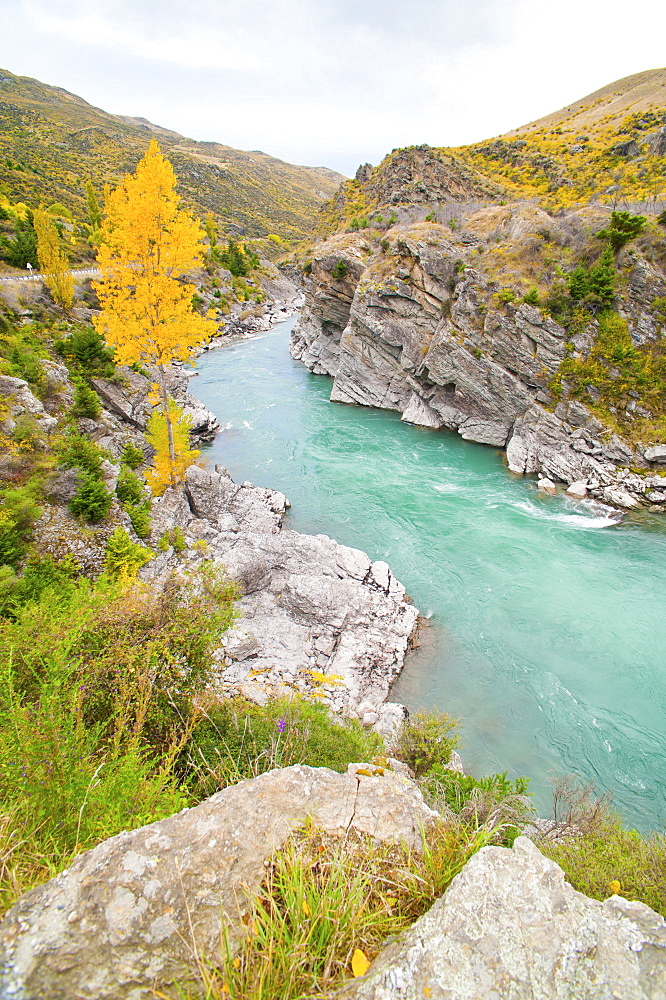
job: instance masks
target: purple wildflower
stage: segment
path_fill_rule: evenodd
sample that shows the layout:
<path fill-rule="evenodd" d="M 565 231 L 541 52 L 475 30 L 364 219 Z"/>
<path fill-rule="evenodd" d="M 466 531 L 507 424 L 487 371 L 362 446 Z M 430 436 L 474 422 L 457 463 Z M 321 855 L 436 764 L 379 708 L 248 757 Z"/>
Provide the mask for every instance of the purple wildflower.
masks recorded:
<path fill-rule="evenodd" d="M 277 728 L 280 733 L 284 733 L 287 725 L 287 721 L 285 717 L 281 717 L 277 723 Z"/>

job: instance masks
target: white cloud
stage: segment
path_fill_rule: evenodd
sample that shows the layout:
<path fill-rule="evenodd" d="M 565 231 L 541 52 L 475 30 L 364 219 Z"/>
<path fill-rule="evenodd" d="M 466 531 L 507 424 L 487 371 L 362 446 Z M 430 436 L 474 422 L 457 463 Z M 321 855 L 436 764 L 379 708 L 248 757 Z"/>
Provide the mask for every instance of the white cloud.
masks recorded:
<path fill-rule="evenodd" d="M 619 77 L 662 64 L 666 16 L 664 0 L 635 0 L 630 10 L 616 0 L 562 0 L 556 5 L 536 0 L 376 0 L 212 0 L 133 0 L 4 0 L 14 30 L 0 47 L 0 59 L 9 69 L 59 84 L 110 111 L 144 116 L 194 137 L 263 150 L 300 162 L 328 163 L 351 173 L 362 160 L 375 161 L 395 146 L 416 142 L 453 145 L 489 137 L 543 115 Z M 638 42 L 629 43 L 627 25 Z"/>

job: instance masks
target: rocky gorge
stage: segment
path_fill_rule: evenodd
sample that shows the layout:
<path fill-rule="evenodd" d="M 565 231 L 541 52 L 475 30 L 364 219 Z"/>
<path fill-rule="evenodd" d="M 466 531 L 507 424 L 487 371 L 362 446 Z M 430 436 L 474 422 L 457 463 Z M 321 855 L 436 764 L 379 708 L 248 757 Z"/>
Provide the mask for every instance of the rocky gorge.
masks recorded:
<path fill-rule="evenodd" d="M 307 819 L 332 836 L 346 838 L 356 833 L 419 850 L 422 833 L 441 817 L 426 805 L 417 786 L 396 762 L 351 765 L 346 776 L 304 766 L 278 770 L 218 793 L 193 809 L 107 841 L 76 859 L 67 871 L 23 897 L 0 924 L 2 963 L 1 995 L 26 1000 L 40 997 L 143 998 L 168 989 L 174 976 L 189 980 L 197 954 L 219 962 L 222 928 L 236 950 L 244 939 L 250 892 L 256 892 L 269 859 Z M 223 466 L 212 469 L 191 466 L 183 483 L 152 503 L 150 544 L 158 553 L 140 572 L 143 579 L 162 586 L 171 573 L 183 574 L 212 559 L 239 583 L 241 618 L 218 651 L 217 691 L 261 702 L 272 694 L 297 692 L 323 700 L 337 713 L 355 716 L 391 740 L 406 714 L 402 706 L 385 701 L 418 625 L 418 613 L 386 564 L 324 536 L 298 534 L 283 525 L 289 502 L 282 492 L 234 482 Z M 664 994 L 666 924 L 650 908 L 615 897 L 602 905 L 567 886 L 562 871 L 522 837 L 513 848 L 486 847 L 466 866 L 439 903 L 400 940 L 382 951 L 370 971 L 346 989 L 359 996 L 472 996 L 481 989 L 497 997 L 659 998 Z M 109 451 L 104 480 L 112 488 L 118 473 L 117 459 L 129 441 L 149 455 L 144 436 L 150 379 L 127 370 L 120 380 L 94 380 L 105 409 L 97 420 L 79 420 L 79 430 Z M 127 517 L 116 502 L 105 527 L 84 531 L 65 506 L 77 483 L 69 470 L 56 479 L 37 532 L 42 552 L 84 560 L 88 573 L 99 573 L 109 532 L 120 524 L 137 541 Z M 217 421 L 189 392 L 187 373 L 174 369 L 171 390 L 192 416 L 197 441 L 209 440 L 217 431 Z M 30 411 L 46 436 L 54 417 L 19 379 L 4 388 L 13 399 L 11 421 Z M 49 404 L 55 412 L 71 402 L 73 388 L 64 367 L 50 362 L 48 373 L 57 402 Z"/>
<path fill-rule="evenodd" d="M 419 200 L 403 176 L 390 203 L 413 200 L 399 206 L 402 218 L 383 232 L 342 231 L 316 246 L 305 268 L 306 303 L 292 337 L 291 353 L 314 373 L 332 376 L 331 400 L 397 410 L 408 423 L 457 431 L 464 439 L 505 449 L 509 469 L 518 474 L 537 473 L 549 481 L 561 482 L 610 505 L 626 509 L 647 505 L 657 512 L 666 501 L 663 476 L 666 451 L 660 436 L 650 441 L 648 420 L 659 421 L 659 412 L 647 409 L 638 392 L 630 392 L 607 418 L 598 408 L 599 393 L 593 384 L 581 394 L 562 375 L 563 362 L 589 358 L 599 335 L 599 322 L 592 313 L 572 331 L 559 323 L 540 305 L 536 286 L 552 287 L 562 266 L 595 249 L 594 235 L 608 219 L 608 211 L 592 206 L 553 216 L 532 203 L 485 204 L 469 201 L 469 192 L 454 192 L 437 201 L 439 188 L 428 198 L 427 183 Z M 622 285 L 618 308 L 636 349 L 659 346 L 663 326 L 659 306 L 666 290 L 662 239 L 657 228 L 641 243 L 622 249 L 617 263 Z M 412 152 L 412 174 L 420 172 L 418 150 Z M 627 432 L 642 417 L 644 429 Z"/>

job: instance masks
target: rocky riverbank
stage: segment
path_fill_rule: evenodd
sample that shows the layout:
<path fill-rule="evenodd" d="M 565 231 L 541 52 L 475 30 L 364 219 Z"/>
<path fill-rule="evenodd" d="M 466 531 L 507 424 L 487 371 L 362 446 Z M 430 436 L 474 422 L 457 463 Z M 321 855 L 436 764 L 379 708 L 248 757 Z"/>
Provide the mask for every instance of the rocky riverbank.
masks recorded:
<path fill-rule="evenodd" d="M 271 695 L 298 692 L 323 701 L 335 712 L 357 717 L 390 738 L 406 716 L 404 707 L 385 702 L 418 626 L 418 614 L 388 566 L 323 535 L 306 536 L 283 526 L 289 502 L 283 494 L 244 483 L 236 485 L 222 466 L 209 470 L 192 465 L 184 483 L 152 501 L 150 536 L 143 540 L 155 553 L 141 571 L 143 579 L 162 586 L 173 573 L 185 573 L 211 560 L 240 584 L 239 620 L 219 651 L 218 690 L 224 696 L 240 695 L 261 703 Z M 139 543 L 126 513 L 115 498 L 107 518 L 95 525 L 83 525 L 69 513 L 68 505 L 79 485 L 79 473 L 68 468 L 49 480 L 41 516 L 34 529 L 34 547 L 42 555 L 74 558 L 85 574 L 96 576 L 102 569 L 108 538 L 121 526 Z M 115 379 L 91 379 L 104 407 L 98 419 L 78 418 L 78 430 L 110 454 L 102 469 L 105 485 L 113 494 L 120 470 L 119 461 L 124 448 L 131 443 L 149 460 L 153 452 L 144 435 L 151 409 L 149 375 L 122 368 Z M 12 401 L 4 429 L 9 433 L 24 413 L 33 417 L 41 435 L 35 447 L 48 449 L 48 435 L 56 429 L 58 418 L 72 403 L 74 389 L 65 366 L 48 361 L 49 395 L 48 410 L 23 380 L 2 376 L 0 388 Z M 168 375 L 170 392 L 192 420 L 192 443 L 210 441 L 218 429 L 217 419 L 189 392 L 190 372 L 176 367 Z"/>
<path fill-rule="evenodd" d="M 649 410 L 637 391 L 620 392 L 622 379 L 617 371 L 619 401 L 611 424 L 599 418 L 598 391 L 591 382 L 583 399 L 560 375 L 564 360 L 588 360 L 597 342 L 600 322 L 591 313 L 572 333 L 536 304 L 521 300 L 510 286 L 554 271 L 554 262 L 589 252 L 590 237 L 607 221 L 608 213 L 590 207 L 556 218 L 531 204 L 484 207 L 457 205 L 451 227 L 424 220 L 393 226 L 383 236 L 344 231 L 317 247 L 306 268 L 306 302 L 292 335 L 291 354 L 315 373 L 333 376 L 331 400 L 397 410 L 408 423 L 457 431 L 463 438 L 505 449 L 510 470 L 519 474 L 537 473 L 563 484 L 579 483 L 579 492 L 624 509 L 647 506 L 657 511 L 666 508 L 666 447 L 648 436 L 651 428 L 659 433 L 659 411 Z M 622 250 L 617 262 L 623 289 L 618 305 L 634 346 L 641 349 L 660 344 L 662 326 L 658 306 L 666 292 L 666 274 L 658 262 L 663 242 L 656 231 L 643 246 Z M 630 434 L 619 430 L 619 426 L 637 428 Z"/>
<path fill-rule="evenodd" d="M 183 485 L 169 490 L 152 505 L 152 542 L 177 529 L 182 532 L 186 547 L 178 553 L 172 546 L 144 567 L 140 575 L 152 582 L 162 583 L 172 572 L 186 571 L 208 559 L 221 566 L 241 587 L 240 622 L 227 633 L 219 657 L 219 690 L 222 695 L 240 695 L 262 703 L 270 696 L 297 691 L 323 700 L 337 713 L 359 716 L 363 722 L 390 737 L 406 715 L 402 706 L 386 702 L 391 685 L 399 673 L 418 623 L 418 611 L 406 600 L 404 587 L 397 581 L 386 563 L 370 560 L 363 552 L 341 545 L 324 535 L 308 536 L 283 527 L 283 518 L 290 504 L 284 494 L 245 483 L 236 484 L 221 465 L 210 471 L 192 466 Z"/>

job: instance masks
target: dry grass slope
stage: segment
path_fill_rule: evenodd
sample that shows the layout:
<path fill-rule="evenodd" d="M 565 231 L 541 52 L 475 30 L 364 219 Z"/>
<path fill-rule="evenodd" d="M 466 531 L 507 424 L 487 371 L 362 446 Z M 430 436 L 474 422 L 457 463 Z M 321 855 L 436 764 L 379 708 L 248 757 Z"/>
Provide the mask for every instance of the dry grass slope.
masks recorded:
<path fill-rule="evenodd" d="M 243 235 L 259 237 L 274 233 L 287 240 L 300 239 L 312 230 L 319 206 L 334 193 L 343 177 L 328 169 L 292 165 L 258 151 L 246 152 L 213 142 L 197 142 L 144 120 L 112 115 L 63 90 L 0 69 L 0 192 L 14 202 L 21 201 L 32 207 L 61 203 L 80 221 L 86 220 L 85 181 L 91 177 L 99 194 L 106 182 L 115 186 L 125 173 L 132 171 L 154 135 L 175 168 L 185 205 L 200 218 L 210 211 L 223 226 L 233 225 Z"/>

